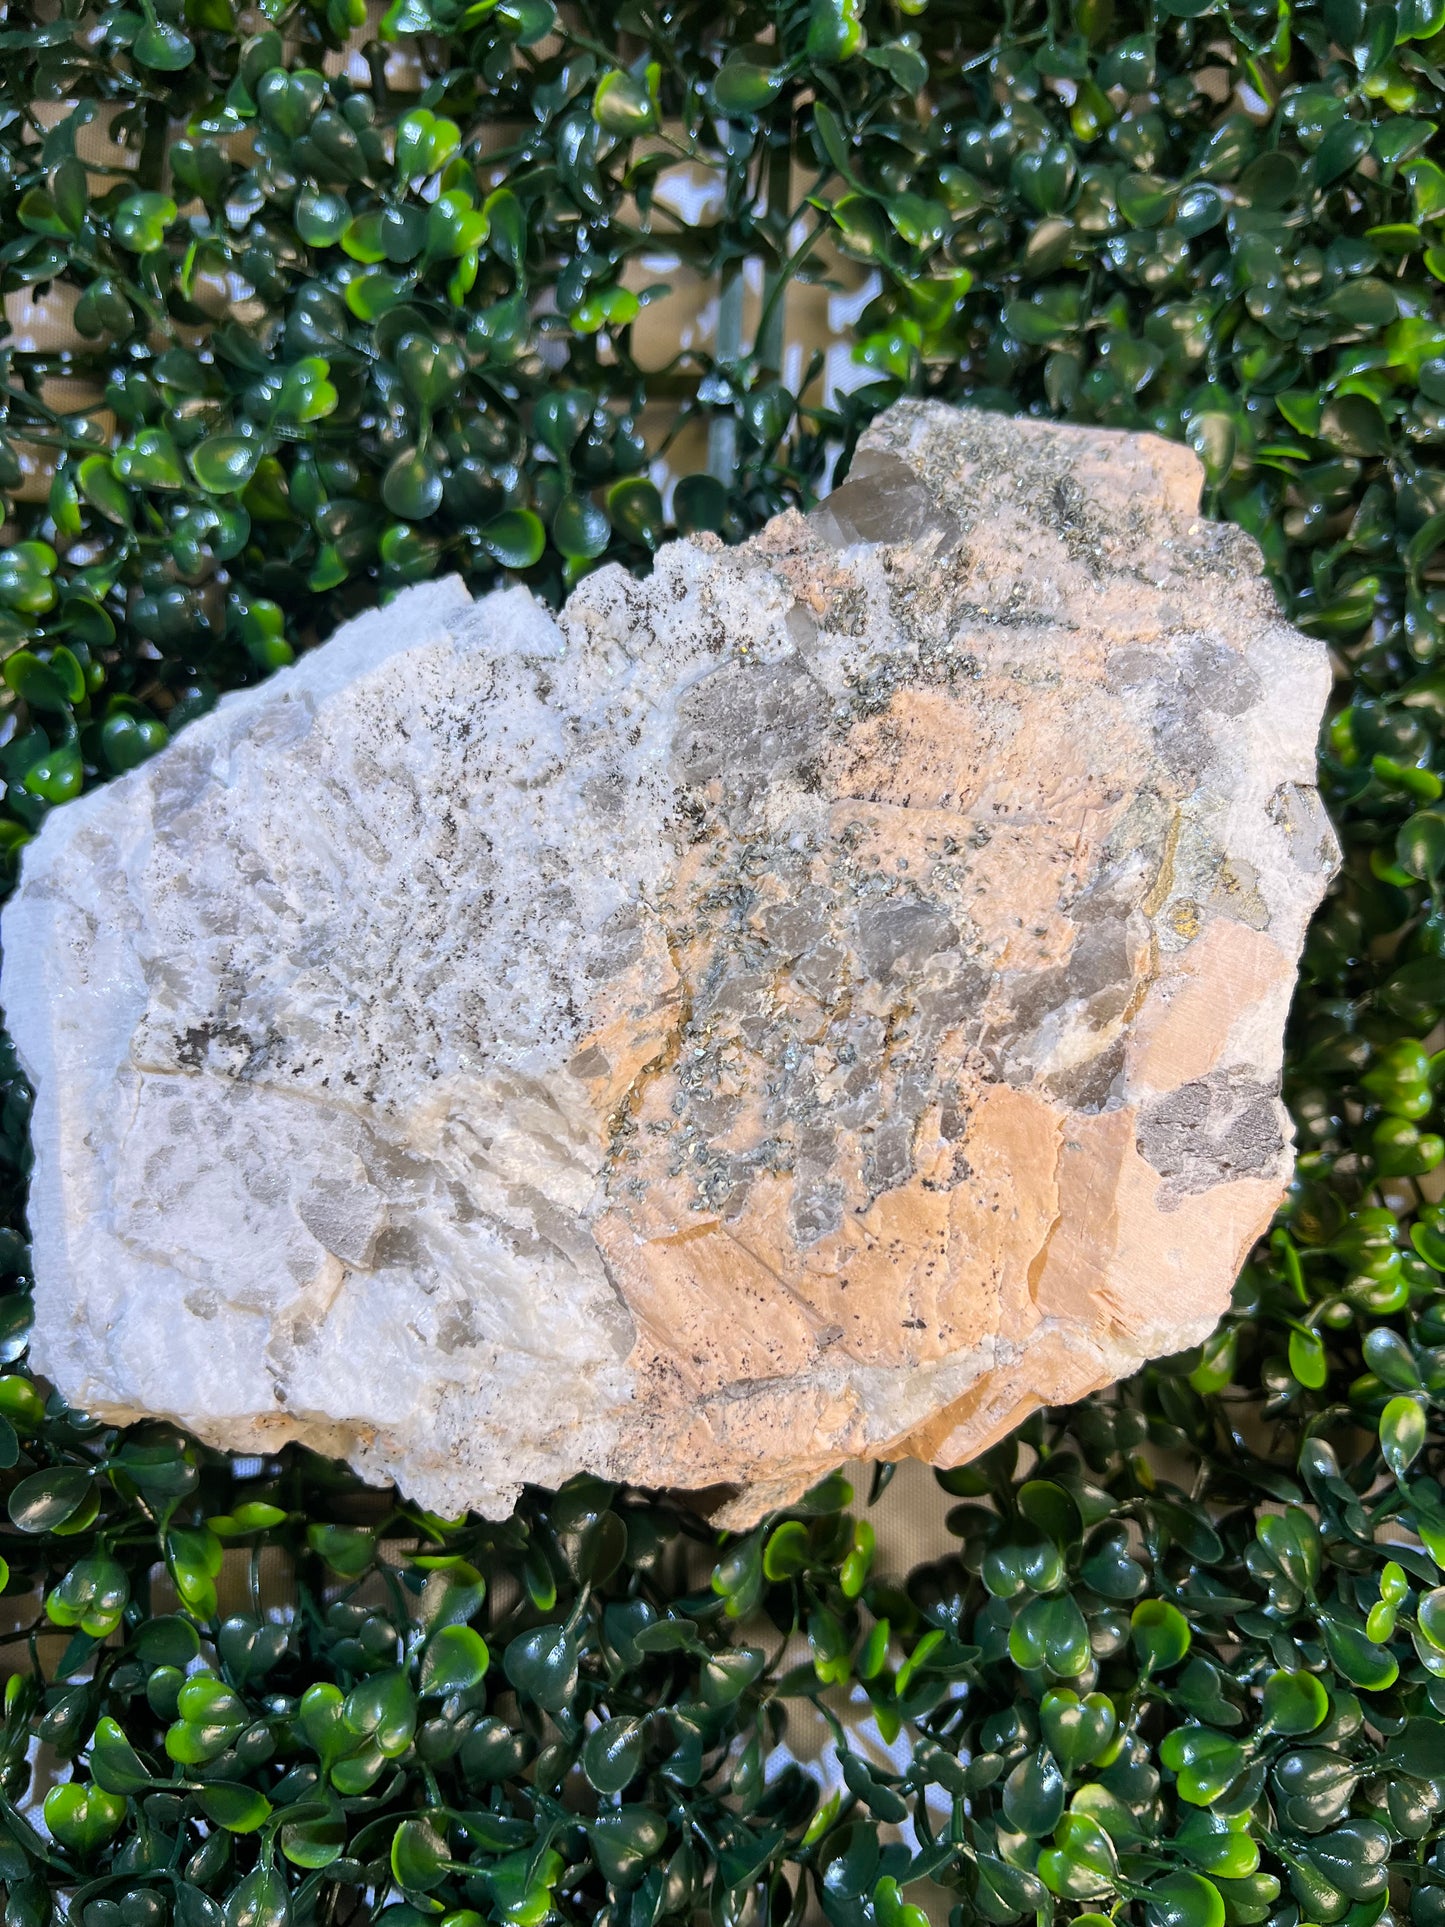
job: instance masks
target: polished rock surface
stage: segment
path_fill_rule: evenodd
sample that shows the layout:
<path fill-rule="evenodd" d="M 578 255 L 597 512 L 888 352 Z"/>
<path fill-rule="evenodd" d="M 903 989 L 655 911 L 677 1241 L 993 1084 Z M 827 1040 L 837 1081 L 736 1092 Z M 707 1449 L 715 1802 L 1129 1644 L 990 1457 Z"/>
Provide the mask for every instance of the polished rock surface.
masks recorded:
<path fill-rule="evenodd" d="M 1206 1336 L 1290 1175 L 1289 1123 L 1278 1097 L 1282 1031 L 1304 929 L 1337 857 L 1314 783 L 1314 743 L 1329 680 L 1325 651 L 1281 621 L 1248 536 L 1200 518 L 1198 463 L 1163 441 L 902 402 L 869 431 L 847 482 L 810 518 L 786 513 L 736 551 L 705 538 L 664 548 L 648 581 L 601 569 L 552 618 L 518 587 L 473 604 L 455 580 L 409 591 L 259 688 L 228 697 L 152 761 L 49 818 L 3 919 L 3 1007 L 35 1087 L 35 1363 L 77 1404 L 115 1421 L 160 1414 L 218 1445 L 255 1452 L 297 1437 L 441 1512 L 505 1510 L 524 1480 L 554 1486 L 580 1468 L 647 1485 L 739 1488 L 724 1516 L 737 1523 L 796 1494 L 845 1456 L 963 1461 L 1043 1402 L 1064 1401 Z"/>

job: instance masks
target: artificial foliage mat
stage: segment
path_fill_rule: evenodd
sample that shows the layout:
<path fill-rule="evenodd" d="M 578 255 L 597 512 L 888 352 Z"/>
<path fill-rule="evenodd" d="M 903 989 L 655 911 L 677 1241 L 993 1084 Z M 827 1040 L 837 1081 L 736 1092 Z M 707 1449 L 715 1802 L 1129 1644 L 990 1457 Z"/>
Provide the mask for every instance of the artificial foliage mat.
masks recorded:
<path fill-rule="evenodd" d="M 458 568 L 475 588 L 513 570 L 550 599 L 603 558 L 640 569 L 673 526 L 737 536 L 814 493 L 878 406 L 914 392 L 1185 437 L 1206 465 L 1209 507 L 1257 536 L 1293 618 L 1333 646 L 1341 679 L 1322 770 L 1348 861 L 1309 945 L 1290 1049 L 1300 1178 L 1215 1338 L 950 1473 L 952 1556 L 903 1576 L 875 1571 L 867 1494 L 829 1480 L 796 1512 L 729 1540 L 682 1506 L 582 1479 L 493 1526 L 396 1510 L 299 1454 L 242 1469 L 156 1429 L 117 1434 L 68 1409 L 26 1374 L 25 1088 L 10 1061 L 4 1094 L 0 1432 L 12 1663 L 0 1740 L 2 1927 L 329 1927 L 383 1912 L 393 1927 L 683 1922 L 756 1927 L 1113 1918 L 1170 1927 L 1445 1921 L 1445 1517 L 1439 1401 L 1445 1394 L 1445 1211 L 1424 1202 L 1441 1161 L 1445 715 L 1445 279 L 1444 0 L 1166 0 L 805 0 L 753 5 L 396 0 L 378 23 L 350 0 L 144 0 L 135 7 L 14 4 L 0 25 L 0 268 L 11 313 L 24 290 L 74 316 L 70 350 L 0 338 L 5 861 L 54 806 L 146 757 L 225 689 L 256 679 L 399 585 Z M 844 255 L 877 275 L 855 334 L 864 385 L 828 407 L 810 367 L 798 395 L 780 379 L 788 289 L 830 274 Z M 642 371 L 630 344 L 661 251 L 718 291 L 717 343 Z M 774 1746 L 814 1701 L 837 1732 L 842 1790 L 827 1800 Z M 648 459 L 685 446 L 706 425 L 707 467 L 660 495 Z M 694 158 L 717 183 L 690 219 L 665 192 L 668 170 Z M 891 1774 L 849 1744 L 862 1719 L 907 1746 Z M 248 1610 L 217 1607 L 227 1552 L 252 1571 Z M 256 1577 L 265 1548 L 295 1612 L 266 1612 Z M 741 328 L 747 261 L 762 263 L 757 327 Z"/>

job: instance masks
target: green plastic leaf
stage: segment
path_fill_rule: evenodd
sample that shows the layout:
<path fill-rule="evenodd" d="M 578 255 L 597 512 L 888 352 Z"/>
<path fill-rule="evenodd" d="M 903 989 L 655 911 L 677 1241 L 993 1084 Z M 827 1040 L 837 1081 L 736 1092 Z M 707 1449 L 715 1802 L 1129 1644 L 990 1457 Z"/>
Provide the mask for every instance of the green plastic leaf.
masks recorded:
<path fill-rule="evenodd" d="M 1015 1664 L 1028 1671 L 1043 1668 L 1063 1677 L 1072 1677 L 1084 1671 L 1090 1660 L 1089 1628 L 1077 1603 L 1069 1594 L 1033 1598 L 1015 1617 L 1009 1635 L 1009 1653 Z"/>
<path fill-rule="evenodd" d="M 533 414 L 533 429 L 540 442 L 562 461 L 568 457 L 592 416 L 595 400 L 590 391 L 575 388 L 558 391 L 538 398 Z"/>
<path fill-rule="evenodd" d="M 1297 1670 L 1276 1669 L 1267 1680 L 1263 1689 L 1262 1710 L 1266 1727 L 1272 1731 L 1291 1736 L 1303 1735 L 1314 1730 L 1324 1722 L 1329 1710 L 1328 1696 L 1319 1681 L 1309 1673 Z"/>
<path fill-rule="evenodd" d="M 602 1723 L 588 1737 L 582 1752 L 582 1768 L 589 1782 L 598 1792 L 607 1795 L 620 1793 L 637 1776 L 644 1754 L 646 1733 L 643 1723 L 634 1716 L 617 1716 Z"/>
<path fill-rule="evenodd" d="M 125 488 L 117 477 L 112 463 L 104 456 L 98 454 L 85 457 L 78 466 L 77 483 L 81 496 L 97 511 L 116 523 L 128 525 L 131 517 L 130 499 Z"/>
<path fill-rule="evenodd" d="M 609 70 L 598 82 L 593 95 L 592 115 L 603 129 L 625 139 L 653 132 L 660 123 L 660 109 L 657 92 L 661 71 L 659 63 L 650 62 L 641 76 L 619 69 Z"/>
<path fill-rule="evenodd" d="M 1174 1872 L 1152 1882 L 1149 1887 L 1145 1915 L 1148 1927 L 1225 1927 L 1225 1907 L 1219 1891 L 1210 1880 L 1200 1874 L 1191 1872 Z"/>
<path fill-rule="evenodd" d="M 729 51 L 712 84 L 712 96 L 718 112 L 725 116 L 758 114 L 775 100 L 783 84 L 783 72 L 768 59 L 772 49 L 760 47 L 751 58 L 748 50 L 734 48 Z"/>
<path fill-rule="evenodd" d="M 67 673 L 67 664 L 73 665 L 75 660 L 68 650 L 55 652 L 66 660 L 44 662 L 30 650 L 20 650 L 6 659 L 4 666 L 4 680 L 11 690 L 34 709 L 67 713 L 72 703 L 82 700 L 85 692 L 83 676 L 76 690 L 74 674 Z"/>
<path fill-rule="evenodd" d="M 128 442 L 117 448 L 112 458 L 113 473 L 121 482 L 143 488 L 168 490 L 184 488 L 186 479 L 177 449 L 170 435 L 163 429 L 147 428 L 141 430 Z"/>
<path fill-rule="evenodd" d="M 373 1739 L 383 1758 L 394 1759 L 404 1754 L 411 1743 L 418 1717 L 416 1701 L 404 1674 L 396 1670 L 388 1670 L 371 1676 L 352 1690 L 343 1703 L 340 1715 L 346 1727 L 356 1736 Z"/>
<path fill-rule="evenodd" d="M 243 1834 L 254 1832 L 263 1825 L 272 1812 L 271 1803 L 257 1788 L 219 1781 L 210 1781 L 198 1790 L 198 1802 L 207 1819 L 228 1832 Z"/>
<path fill-rule="evenodd" d="M 433 1820 L 424 1817 L 406 1819 L 398 1826 L 392 1840 L 390 1859 L 393 1874 L 399 1886 L 409 1892 L 427 1894 L 445 1879 L 450 1858 L 445 1837 Z"/>
<path fill-rule="evenodd" d="M 124 1796 L 142 1791 L 154 1784 L 154 1777 L 132 1747 L 123 1730 L 113 1718 L 104 1715 L 97 1723 L 90 1758 L 91 1773 L 97 1785 L 112 1794 Z"/>
<path fill-rule="evenodd" d="M 764 1577 L 773 1582 L 788 1580 L 802 1573 L 810 1562 L 810 1549 L 807 1528 L 801 1521 L 784 1521 L 773 1532 L 765 1543 L 763 1554 Z"/>
<path fill-rule="evenodd" d="M 649 1808 L 638 1806 L 624 1806 L 603 1811 L 588 1828 L 593 1851 L 604 1878 L 615 1887 L 629 1888 L 635 1886 L 664 1846 L 668 1828 L 664 1818 Z"/>
<path fill-rule="evenodd" d="M 461 138 L 460 129 L 455 121 L 436 115 L 427 107 L 417 107 L 408 111 L 398 123 L 395 139 L 395 166 L 398 176 L 405 178 L 422 178 L 439 172 L 458 150 Z"/>
<path fill-rule="evenodd" d="M 622 536 L 654 550 L 661 541 L 665 525 L 661 496 L 652 481 L 640 477 L 630 477 L 613 485 L 607 496 L 607 510 L 613 525 Z"/>
<path fill-rule="evenodd" d="M 1176 1607 L 1164 1600 L 1146 1599 L 1135 1607 L 1131 1616 L 1131 1634 L 1135 1650 L 1142 1664 L 1151 1671 L 1161 1670 L 1177 1664 L 1187 1656 L 1191 1643 L 1191 1635 L 1188 1623 Z"/>
<path fill-rule="evenodd" d="M 1320 1627 L 1331 1662 L 1350 1684 L 1369 1691 L 1384 1691 L 1394 1684 L 1399 1672 L 1398 1663 L 1388 1649 L 1368 1639 L 1364 1630 L 1333 1618 L 1321 1616 Z"/>
<path fill-rule="evenodd" d="M 1036 1838 L 1051 1834 L 1062 1816 L 1066 1798 L 1065 1782 L 1057 1762 L 1047 1749 L 1041 1748 L 1037 1752 L 1026 1755 L 1007 1777 L 1003 1788 L 1002 1813 L 1014 1831 Z"/>
<path fill-rule="evenodd" d="M 483 546 L 502 567 L 517 570 L 529 568 L 539 560 L 545 547 L 546 533 L 540 518 L 530 509 L 507 510 L 484 525 L 480 533 Z"/>
<path fill-rule="evenodd" d="M 1430 1645 L 1438 1651 L 1445 1653 L 1445 1587 L 1436 1587 L 1421 1597 L 1416 1608 L 1417 1626 Z"/>
<path fill-rule="evenodd" d="M 53 1531 L 78 1512 L 92 1494 L 92 1477 L 88 1470 L 75 1466 L 61 1466 L 28 1475 L 12 1489 L 7 1504 L 9 1518 L 18 1530 L 33 1536 Z"/>
<path fill-rule="evenodd" d="M 356 1577 L 371 1565 L 375 1556 L 375 1538 L 373 1534 L 360 1528 L 341 1525 L 317 1523 L 307 1527 L 307 1541 L 312 1550 L 321 1556 L 330 1568 L 344 1577 Z M 277 606 L 276 617 L 281 618 L 281 612 Z"/>
<path fill-rule="evenodd" d="M 1113 1703 L 1102 1693 L 1091 1693 L 1081 1700 L 1075 1692 L 1066 1688 L 1051 1688 L 1040 1700 L 1040 1720 L 1050 1748 L 1066 1772 L 1071 1775 L 1084 1765 L 1098 1758 L 1112 1742 L 1117 1728 L 1117 1720 Z"/>
<path fill-rule="evenodd" d="M 832 65 L 849 60 L 866 46 L 866 35 L 862 21 L 862 0 L 811 0 L 808 18 L 806 52 L 809 60 Z"/>
<path fill-rule="evenodd" d="M 1397 1479 L 1402 1479 L 1426 1444 L 1427 1424 L 1424 1409 L 1417 1398 L 1401 1395 L 1388 1401 L 1379 1421 L 1379 1434 L 1382 1450 L 1387 1463 Z"/>
<path fill-rule="evenodd" d="M 123 1565 L 104 1553 L 81 1558 L 47 1595 L 45 1605 L 47 1617 L 57 1626 L 78 1628 L 92 1638 L 104 1638 L 117 1629 L 129 1598 L 129 1579 Z"/>
<path fill-rule="evenodd" d="M 1328 1376 L 1328 1364 L 1323 1341 L 1318 1333 L 1312 1330 L 1300 1328 L 1289 1332 L 1288 1355 L 1291 1373 L 1299 1383 L 1309 1389 L 1318 1390 L 1326 1384 Z"/>
<path fill-rule="evenodd" d="M 425 450 L 419 446 L 403 450 L 394 457 L 383 476 L 381 490 L 383 501 L 392 514 L 414 521 L 421 521 L 434 514 L 441 504 L 443 493 L 443 477 Z"/>
<path fill-rule="evenodd" d="M 1216 488 L 1227 479 L 1234 464 L 1238 447 L 1238 429 L 1234 417 L 1226 411 L 1214 409 L 1202 411 L 1190 417 L 1186 425 L 1186 437 L 1203 465 L 1207 482 Z"/>
<path fill-rule="evenodd" d="M 467 1625 L 448 1625 L 437 1630 L 428 1642 L 423 1656 L 420 1675 L 420 1687 L 423 1694 L 444 1696 L 469 1690 L 485 1677 L 489 1664 L 489 1650 L 481 1634 Z"/>
<path fill-rule="evenodd" d="M 290 1927 L 291 1915 L 289 1891 L 283 1874 L 264 1862 L 244 1877 L 228 1896 L 224 1908 L 225 1927 Z"/>
<path fill-rule="evenodd" d="M 604 552 L 611 539 L 611 525 L 608 517 L 597 505 L 584 496 L 568 495 L 561 500 L 553 516 L 551 533 L 554 544 L 561 553 L 570 559 L 590 559 Z"/>
<path fill-rule="evenodd" d="M 48 1830 L 61 1847 L 84 1856 L 94 1852 L 118 1831 L 126 1816 L 126 1800 L 97 1787 L 71 1782 L 51 1789 L 43 1801 L 43 1814 Z"/>
<path fill-rule="evenodd" d="M 305 133 L 327 98 L 326 78 L 314 69 L 298 67 L 288 72 L 278 64 L 261 75 L 256 86 L 256 100 L 264 122 L 288 140 L 295 140 Z"/>
<path fill-rule="evenodd" d="M 142 65 L 155 71 L 166 73 L 180 72 L 189 66 L 195 57 L 195 46 L 190 36 L 173 23 L 151 20 L 143 26 L 132 44 L 134 56 Z"/>
<path fill-rule="evenodd" d="M 338 1806 L 312 1817 L 299 1816 L 282 1824 L 278 1836 L 283 1856 L 293 1864 L 309 1870 L 316 1870 L 329 1866 L 343 1854 L 348 1833 L 345 1816 Z"/>
<path fill-rule="evenodd" d="M 111 232 L 120 246 L 138 255 L 153 254 L 165 247 L 167 232 L 178 216 L 177 204 L 168 197 L 154 192 L 141 192 L 128 196 L 122 203 L 111 221 Z"/>
<path fill-rule="evenodd" d="M 1237 1778 L 1246 1764 L 1246 1756 L 1238 1742 L 1215 1730 L 1201 1725 L 1189 1725 L 1175 1729 L 1166 1735 L 1159 1749 L 1161 1762 L 1176 1774 L 1179 1797 L 1190 1805 L 1208 1807 L 1221 1798 Z"/>
<path fill-rule="evenodd" d="M 579 1652 L 572 1634 L 563 1626 L 545 1625 L 517 1637 L 507 1647 L 503 1663 L 506 1676 L 516 1690 L 549 1712 L 557 1712 L 569 1702 L 577 1687 Z"/>
<path fill-rule="evenodd" d="M 744 1645 L 712 1655 L 703 1669 L 699 1681 L 701 1697 L 705 1704 L 716 1707 L 731 1705 L 760 1677 L 766 1663 L 766 1655 L 761 1648 Z"/>
<path fill-rule="evenodd" d="M 1076 1901 L 1102 1898 L 1112 1892 L 1119 1870 L 1114 1842 L 1099 1822 L 1083 1811 L 1067 1812 L 1058 1826 L 1052 1845 L 1038 1854 L 1037 1873 L 1052 1894 Z"/>
<path fill-rule="evenodd" d="M 673 511 L 678 528 L 685 534 L 706 531 L 718 532 L 723 528 L 729 507 L 727 490 L 715 477 L 704 473 L 681 477 L 674 490 Z"/>
<path fill-rule="evenodd" d="M 189 451 L 188 462 L 192 473 L 201 487 L 212 493 L 223 494 L 239 492 L 251 481 L 266 447 L 258 440 L 236 434 L 220 434 L 208 438 Z"/>
<path fill-rule="evenodd" d="M 1258 1539 L 1288 1579 L 1306 1596 L 1313 1594 L 1321 1573 L 1321 1543 L 1318 1525 L 1300 1506 L 1290 1506 L 1281 1514 L 1264 1514 L 1255 1522 Z"/>
<path fill-rule="evenodd" d="M 1193 1809 L 1175 1836 L 1178 1846 L 1195 1868 L 1214 1879 L 1241 1880 L 1253 1876 L 1259 1865 L 1260 1849 L 1248 1828 L 1248 1814 L 1227 1813 L 1214 1809 Z"/>

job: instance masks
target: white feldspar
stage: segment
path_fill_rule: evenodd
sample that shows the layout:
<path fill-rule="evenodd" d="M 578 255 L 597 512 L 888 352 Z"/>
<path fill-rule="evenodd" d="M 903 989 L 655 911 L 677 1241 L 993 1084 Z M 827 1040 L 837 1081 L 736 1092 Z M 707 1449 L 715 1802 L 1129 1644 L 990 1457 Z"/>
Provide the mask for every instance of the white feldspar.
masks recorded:
<path fill-rule="evenodd" d="M 1279 620 L 1246 535 L 1198 518 L 1198 464 L 1165 442 L 901 403 L 866 436 L 851 480 L 810 519 L 787 513 L 741 549 L 677 541 L 644 583 L 604 568 L 553 618 L 517 587 L 473 603 L 456 580 L 409 591 L 258 688 L 229 696 L 152 761 L 49 817 L 3 918 L 3 1005 L 35 1091 L 35 1363 L 77 1404 L 113 1421 L 157 1414 L 238 1451 L 300 1439 L 441 1512 L 505 1510 L 524 1480 L 552 1487 L 580 1468 L 647 1485 L 736 1485 L 735 1521 L 796 1494 L 843 1457 L 967 1458 L 1041 1402 L 1068 1399 L 1207 1334 L 1289 1174 L 1289 1123 L 1277 1097 L 1283 1024 L 1303 932 L 1336 858 L 1313 781 L 1326 653 Z"/>

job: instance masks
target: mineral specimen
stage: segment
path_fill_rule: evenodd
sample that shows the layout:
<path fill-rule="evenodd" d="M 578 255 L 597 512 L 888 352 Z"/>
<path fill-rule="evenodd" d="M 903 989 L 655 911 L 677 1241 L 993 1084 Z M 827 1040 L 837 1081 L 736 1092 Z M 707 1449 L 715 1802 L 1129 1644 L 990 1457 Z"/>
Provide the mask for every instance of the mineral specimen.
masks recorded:
<path fill-rule="evenodd" d="M 866 435 L 849 479 L 811 518 L 786 512 L 738 550 L 705 537 L 665 547 L 647 581 L 601 569 L 552 617 L 519 587 L 473 603 L 455 580 L 409 591 L 261 686 L 227 698 L 148 764 L 54 813 L 31 848 L 4 923 L 3 1004 L 35 1088 L 35 1363 L 76 1403 L 111 1420 L 164 1415 L 217 1445 L 255 1452 L 298 1438 L 439 1511 L 503 1512 L 524 1480 L 553 1486 L 580 1469 L 651 1486 L 738 1488 L 723 1516 L 736 1523 L 795 1496 L 843 1457 L 967 1459 L 1044 1401 L 1067 1400 L 1207 1335 L 1290 1173 L 1289 1124 L 1278 1098 L 1282 1029 L 1303 932 L 1337 856 L 1312 776 L 1327 657 L 1279 618 L 1247 535 L 1200 518 L 1197 461 L 1164 441 L 904 402 Z"/>

